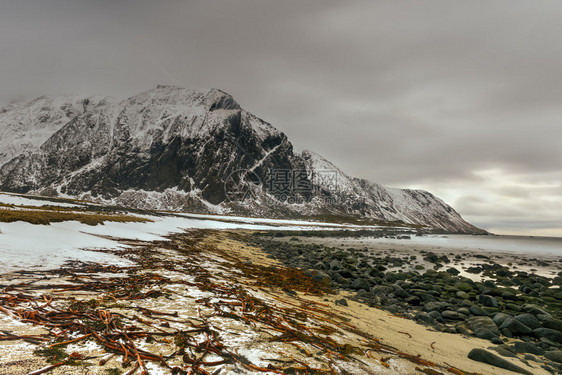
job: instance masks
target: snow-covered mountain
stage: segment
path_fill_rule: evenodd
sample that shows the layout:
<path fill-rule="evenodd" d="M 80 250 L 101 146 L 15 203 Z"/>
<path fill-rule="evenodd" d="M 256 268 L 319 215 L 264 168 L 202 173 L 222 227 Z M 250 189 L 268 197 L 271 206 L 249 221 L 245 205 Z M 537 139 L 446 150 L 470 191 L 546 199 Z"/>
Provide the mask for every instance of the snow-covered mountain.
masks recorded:
<path fill-rule="evenodd" d="M 390 189 L 368 181 L 349 177 L 321 156 L 307 151 L 297 155 L 285 134 L 240 107 L 231 96 L 221 90 L 194 91 L 172 86 L 160 86 L 120 102 L 112 98 L 41 97 L 28 103 L 13 105 L 0 109 L 0 190 L 23 193 L 68 196 L 139 208 L 152 208 L 179 211 L 244 214 L 255 216 L 282 217 L 305 217 L 397 221 L 455 232 L 482 232 L 465 221 L 447 204 L 425 191 Z"/>

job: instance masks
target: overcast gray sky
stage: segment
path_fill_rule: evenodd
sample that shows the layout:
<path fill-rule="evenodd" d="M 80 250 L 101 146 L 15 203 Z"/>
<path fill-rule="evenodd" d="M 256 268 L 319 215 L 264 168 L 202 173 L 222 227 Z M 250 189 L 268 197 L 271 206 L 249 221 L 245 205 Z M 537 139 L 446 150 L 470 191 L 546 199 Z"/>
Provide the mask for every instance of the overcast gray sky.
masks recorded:
<path fill-rule="evenodd" d="M 389 186 L 427 189 L 448 202 L 472 223 L 497 233 L 562 235 L 562 1 L 548 1 L 444 1 L 221 0 L 183 1 L 105 0 L 0 0 L 0 105 L 45 94 L 71 93 L 108 95 L 124 98 L 166 82 L 190 88 L 220 88 L 230 93 L 245 108 L 285 132 L 298 150 L 307 149 L 317 151 L 349 174 Z M 342 128 L 344 123 L 364 104 L 360 111 Z"/>

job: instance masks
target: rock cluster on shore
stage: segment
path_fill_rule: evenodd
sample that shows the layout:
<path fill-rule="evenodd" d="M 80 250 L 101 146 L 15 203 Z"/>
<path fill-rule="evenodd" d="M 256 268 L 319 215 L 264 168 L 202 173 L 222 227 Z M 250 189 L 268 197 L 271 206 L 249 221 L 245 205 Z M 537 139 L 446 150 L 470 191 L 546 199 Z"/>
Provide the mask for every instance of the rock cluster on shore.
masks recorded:
<path fill-rule="evenodd" d="M 483 275 L 485 281 L 478 282 L 461 275 L 458 269 L 451 267 L 449 258 L 445 255 L 426 252 L 422 254 L 425 262 L 433 265 L 433 269 L 411 266 L 418 255 L 402 256 L 377 256 L 365 250 L 352 248 L 344 249 L 302 242 L 297 240 L 279 241 L 261 237 L 255 237 L 261 247 L 273 257 L 287 265 L 303 269 L 308 276 L 337 288 L 353 292 L 356 300 L 370 306 L 382 308 L 392 313 L 413 319 L 438 331 L 471 335 L 491 341 L 491 349 L 501 356 L 510 356 L 516 353 L 525 353 L 524 364 L 538 356 L 544 357 L 542 368 L 553 373 L 562 373 L 562 272 L 552 278 L 546 277 L 523 271 L 512 271 L 507 267 L 489 260 L 475 267 L 468 267 L 465 271 Z M 476 358 L 484 357 L 487 361 L 497 354 L 484 355 L 474 354 Z M 344 299 L 335 302 L 341 304 L 347 303 Z"/>

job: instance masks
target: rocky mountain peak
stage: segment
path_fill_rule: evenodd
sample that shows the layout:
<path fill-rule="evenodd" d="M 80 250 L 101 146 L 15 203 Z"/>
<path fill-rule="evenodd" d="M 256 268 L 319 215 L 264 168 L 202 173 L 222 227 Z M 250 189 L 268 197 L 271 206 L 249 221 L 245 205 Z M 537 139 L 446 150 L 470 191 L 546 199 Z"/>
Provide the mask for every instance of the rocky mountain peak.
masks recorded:
<path fill-rule="evenodd" d="M 232 96 L 219 89 L 191 90 L 176 86 L 161 85 L 122 101 L 106 98 L 41 97 L 30 102 L 9 106 L 0 112 L 0 190 L 75 197 L 134 207 L 197 212 L 227 213 L 279 217 L 315 217 L 322 216 L 397 221 L 457 232 L 479 232 L 445 203 L 426 192 L 385 188 L 380 185 L 348 176 L 323 157 L 311 151 L 294 154 L 292 145 L 285 135 L 270 124 L 241 108 Z"/>
<path fill-rule="evenodd" d="M 227 110 L 240 110 L 241 108 L 231 95 L 221 90 L 217 89 L 210 89 L 205 95 L 206 99 L 206 103 L 208 104 L 209 111 L 220 110 L 220 109 Z"/>
<path fill-rule="evenodd" d="M 241 110 L 239 105 L 230 94 L 218 89 L 200 90 L 191 90 L 179 86 L 169 85 L 158 85 L 157 87 L 134 96 L 125 101 L 127 105 L 148 106 L 173 106 L 189 108 L 199 107 L 207 111 L 211 111 L 220 109 L 231 110 Z"/>

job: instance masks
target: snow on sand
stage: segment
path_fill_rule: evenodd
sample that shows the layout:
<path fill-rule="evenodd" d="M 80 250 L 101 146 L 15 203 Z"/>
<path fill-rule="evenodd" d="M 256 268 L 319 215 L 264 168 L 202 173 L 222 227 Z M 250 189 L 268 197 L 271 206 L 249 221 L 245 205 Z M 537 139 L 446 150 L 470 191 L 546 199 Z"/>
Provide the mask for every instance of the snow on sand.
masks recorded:
<path fill-rule="evenodd" d="M 165 239 L 165 235 L 191 229 L 235 229 L 258 230 L 297 230 L 332 229 L 338 225 L 281 220 L 259 219 L 236 217 L 214 217 L 210 215 L 180 215 L 154 216 L 147 215 L 142 216 L 153 221 L 144 223 L 132 222 L 127 223 L 107 222 L 103 225 L 92 226 L 73 221 L 60 222 L 49 225 L 35 225 L 24 222 L 0 223 L 0 273 L 26 269 L 46 269 L 58 267 L 68 260 L 92 261 L 108 264 L 127 264 L 127 262 L 119 257 L 105 253 L 90 251 L 85 249 L 123 249 L 127 246 L 122 244 L 117 239 L 149 241 Z M 19 205 L 33 205 L 37 206 L 51 203 L 17 196 L 0 194 L 0 202 Z"/>

